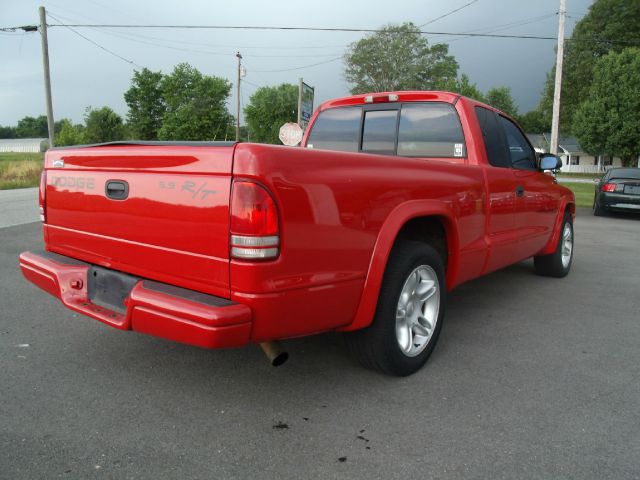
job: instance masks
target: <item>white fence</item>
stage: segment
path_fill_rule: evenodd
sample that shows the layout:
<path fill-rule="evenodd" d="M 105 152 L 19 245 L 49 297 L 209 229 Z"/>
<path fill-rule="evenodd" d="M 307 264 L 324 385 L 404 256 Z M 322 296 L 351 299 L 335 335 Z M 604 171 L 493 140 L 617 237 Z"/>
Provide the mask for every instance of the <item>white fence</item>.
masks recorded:
<path fill-rule="evenodd" d="M 33 139 L 0 139 L 0 152 L 36 153 L 45 151 L 48 143 L 48 139 L 38 138 Z"/>
<path fill-rule="evenodd" d="M 589 165 L 563 165 L 560 172 L 567 173 L 575 173 L 596 174 L 600 175 L 612 168 L 616 167 L 609 165 L 605 166 Z"/>

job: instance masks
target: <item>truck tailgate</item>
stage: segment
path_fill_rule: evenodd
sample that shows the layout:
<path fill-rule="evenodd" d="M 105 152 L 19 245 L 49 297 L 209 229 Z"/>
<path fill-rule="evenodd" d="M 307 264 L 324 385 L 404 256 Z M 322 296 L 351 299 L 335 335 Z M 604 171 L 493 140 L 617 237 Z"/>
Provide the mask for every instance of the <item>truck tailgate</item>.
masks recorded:
<path fill-rule="evenodd" d="M 115 270 L 220 296 L 229 297 L 229 203 L 234 143 L 212 142 L 205 145 L 142 145 L 122 144 L 55 150 L 50 150 L 46 156 L 46 208 L 45 239 L 48 250 Z"/>

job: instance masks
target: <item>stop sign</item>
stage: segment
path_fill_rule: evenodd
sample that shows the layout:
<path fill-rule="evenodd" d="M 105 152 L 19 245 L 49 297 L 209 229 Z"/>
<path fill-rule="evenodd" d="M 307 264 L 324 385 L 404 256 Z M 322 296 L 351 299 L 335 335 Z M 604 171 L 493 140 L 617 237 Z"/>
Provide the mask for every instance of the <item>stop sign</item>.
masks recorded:
<path fill-rule="evenodd" d="M 300 126 L 296 123 L 288 122 L 281 127 L 279 131 L 279 138 L 283 144 L 289 146 L 293 146 L 298 145 L 301 141 L 303 136 L 303 132 Z"/>

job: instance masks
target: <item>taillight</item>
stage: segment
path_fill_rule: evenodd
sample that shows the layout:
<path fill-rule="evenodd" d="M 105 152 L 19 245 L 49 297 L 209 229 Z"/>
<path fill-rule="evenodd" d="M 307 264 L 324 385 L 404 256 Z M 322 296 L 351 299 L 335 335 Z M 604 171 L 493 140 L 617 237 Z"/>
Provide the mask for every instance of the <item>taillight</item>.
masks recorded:
<path fill-rule="evenodd" d="M 624 184 L 608 183 L 607 183 L 601 187 L 601 191 L 606 192 L 622 192 L 624 189 Z"/>
<path fill-rule="evenodd" d="M 394 102 L 398 101 L 398 94 L 389 94 L 387 95 L 369 95 L 364 97 L 364 103 L 381 103 Z"/>
<path fill-rule="evenodd" d="M 272 259 L 278 257 L 280 240 L 279 235 L 278 213 L 273 199 L 266 189 L 256 183 L 244 181 L 238 181 L 233 183 L 231 198 L 230 244 L 231 248 L 231 257 L 239 259 Z"/>
<path fill-rule="evenodd" d="M 44 223 L 46 223 L 46 170 L 42 170 L 41 177 L 39 189 L 39 200 L 40 220 Z"/>

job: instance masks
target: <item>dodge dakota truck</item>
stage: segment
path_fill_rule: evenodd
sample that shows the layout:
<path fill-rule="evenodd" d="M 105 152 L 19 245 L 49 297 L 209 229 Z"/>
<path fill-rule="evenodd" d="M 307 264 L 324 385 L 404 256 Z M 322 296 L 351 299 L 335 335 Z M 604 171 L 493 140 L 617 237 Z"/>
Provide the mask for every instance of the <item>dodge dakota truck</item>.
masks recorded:
<path fill-rule="evenodd" d="M 443 323 L 447 293 L 462 283 L 533 256 L 537 273 L 560 278 L 570 271 L 573 254 L 575 200 L 571 191 L 557 184 L 551 172 L 562 165 L 554 155 L 537 155 L 518 125 L 506 115 L 489 106 L 453 93 L 408 91 L 351 96 L 326 102 L 316 110 L 299 147 L 227 142 L 124 142 L 51 149 L 46 153 L 39 198 L 45 250 L 21 253 L 19 261 L 24 277 L 60 300 L 66 307 L 118 329 L 132 330 L 205 348 L 237 347 L 250 343 L 261 344 L 275 364 L 284 360 L 278 340 L 331 331 L 345 332 L 347 348 L 365 366 L 395 375 L 409 375 L 421 367 L 434 349 Z"/>

